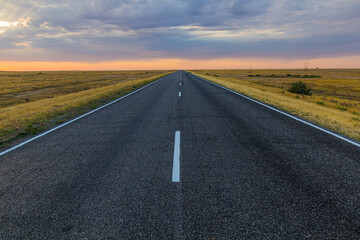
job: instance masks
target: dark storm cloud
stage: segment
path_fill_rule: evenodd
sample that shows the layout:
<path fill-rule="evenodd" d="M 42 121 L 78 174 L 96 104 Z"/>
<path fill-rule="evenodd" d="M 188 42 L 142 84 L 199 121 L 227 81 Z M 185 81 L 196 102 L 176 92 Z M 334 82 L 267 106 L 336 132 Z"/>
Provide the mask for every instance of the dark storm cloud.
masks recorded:
<path fill-rule="evenodd" d="M 164 58 L 184 58 L 199 59 L 233 57 L 257 57 L 304 58 L 353 55 L 360 54 L 360 33 L 359 18 L 360 3 L 356 0 L 305 0 L 301 1 L 279 0 L 265 0 L 261 1 L 241 0 L 218 1 L 162 0 L 77 0 L 73 1 L 47 0 L 13 0 L 0 3 L 0 21 L 21 22 L 15 27 L 0 27 L 0 60 L 31 60 L 54 61 L 99 61 L 123 59 Z"/>

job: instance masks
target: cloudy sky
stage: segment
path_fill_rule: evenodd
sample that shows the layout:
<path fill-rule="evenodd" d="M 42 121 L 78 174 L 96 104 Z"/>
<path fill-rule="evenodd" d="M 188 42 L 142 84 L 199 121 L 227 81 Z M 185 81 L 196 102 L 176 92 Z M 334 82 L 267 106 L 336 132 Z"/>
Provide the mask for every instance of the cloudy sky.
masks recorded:
<path fill-rule="evenodd" d="M 0 70 L 75 69 L 140 69 L 163 68 L 234 68 L 303 67 L 304 62 L 309 62 L 310 67 L 360 67 L 360 0 L 195 0 L 38 0 L 0 0 Z"/>

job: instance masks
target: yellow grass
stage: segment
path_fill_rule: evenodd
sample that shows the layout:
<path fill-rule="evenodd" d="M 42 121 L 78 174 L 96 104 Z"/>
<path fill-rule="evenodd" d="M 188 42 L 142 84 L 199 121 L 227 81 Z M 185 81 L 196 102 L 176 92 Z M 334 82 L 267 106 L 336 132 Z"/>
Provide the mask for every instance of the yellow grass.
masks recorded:
<path fill-rule="evenodd" d="M 77 114 L 82 110 L 80 106 L 86 106 L 102 99 L 109 99 L 115 96 L 119 96 L 136 89 L 143 85 L 161 77 L 169 73 L 164 71 L 150 72 L 133 72 L 92 72 L 88 73 L 72 72 L 55 72 L 43 74 L 49 76 L 48 78 L 28 80 L 26 76 L 38 75 L 38 73 L 10 73 L 18 76 L 22 74 L 25 75 L 12 83 L 2 84 L 0 90 L 0 97 L 16 94 L 20 97 L 16 101 L 9 99 L 6 104 L 0 105 L 0 142 L 4 142 L 20 134 L 33 133 L 37 133 L 31 129 L 33 124 L 40 124 L 36 130 L 41 130 L 47 127 L 49 120 L 53 120 L 57 115 L 66 115 L 67 111 L 77 110 L 70 115 L 73 116 Z M 146 78 L 135 79 L 142 76 Z M 47 89 L 43 91 L 39 91 L 39 89 Z M 0 73 L 4 75 L 9 73 Z M 33 100 L 25 100 L 29 98 Z"/>
<path fill-rule="evenodd" d="M 46 98 L 51 98 L 71 93 L 110 85 L 114 85 L 126 81 L 150 77 L 164 73 L 166 71 L 92 71 L 88 72 L 76 71 L 59 71 L 57 72 L 0 72 L 0 108 L 23 103 L 27 101 L 35 101 Z"/>
<path fill-rule="evenodd" d="M 360 69 L 326 69 L 324 70 L 312 70 L 304 72 L 304 70 L 201 70 L 193 71 L 193 73 L 214 82 L 274 106 L 331 129 L 351 137 L 360 141 Z M 292 83 L 297 81 L 302 81 L 312 88 L 313 96 L 305 96 L 291 93 L 287 91 Z M 321 76 L 321 78 L 304 78 L 294 77 L 294 75 L 312 75 Z M 248 77 L 249 73 L 255 77 Z M 293 76 L 286 76 L 290 74 Z"/>

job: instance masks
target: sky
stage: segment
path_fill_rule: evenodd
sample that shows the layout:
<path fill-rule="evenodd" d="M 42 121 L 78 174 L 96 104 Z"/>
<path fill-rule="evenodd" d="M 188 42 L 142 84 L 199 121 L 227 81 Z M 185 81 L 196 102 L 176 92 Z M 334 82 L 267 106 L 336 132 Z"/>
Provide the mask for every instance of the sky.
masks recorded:
<path fill-rule="evenodd" d="M 311 68 L 360 68 L 360 0 L 354 0 L 131 0 L 0 0 L 0 70 L 90 70 L 167 69 L 222 68 L 303 68 L 306 61 Z"/>

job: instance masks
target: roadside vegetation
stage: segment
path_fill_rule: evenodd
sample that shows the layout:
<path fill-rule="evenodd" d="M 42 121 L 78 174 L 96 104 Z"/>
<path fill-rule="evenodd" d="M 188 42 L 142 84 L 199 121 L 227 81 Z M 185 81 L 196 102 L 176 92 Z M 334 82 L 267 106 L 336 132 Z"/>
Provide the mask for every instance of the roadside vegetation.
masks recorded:
<path fill-rule="evenodd" d="M 288 90 L 289 92 L 294 93 L 308 95 L 312 95 L 311 90 L 312 89 L 308 87 L 304 82 L 300 81 L 297 82 L 293 83 L 292 83 L 290 88 Z"/>
<path fill-rule="evenodd" d="M 81 114 L 137 89 L 172 72 L 169 71 L 95 71 L 87 72 L 73 71 L 71 72 L 0 72 L 0 147 L 5 147 L 21 136 L 25 136 L 32 135 L 45 130 L 53 126 L 64 122 L 76 116 Z"/>
<path fill-rule="evenodd" d="M 315 69 L 306 71 L 299 69 L 294 70 L 200 70 L 192 71 L 194 74 L 229 88 L 266 103 L 277 107 L 298 116 L 358 140 L 360 140 L 360 69 Z"/>

